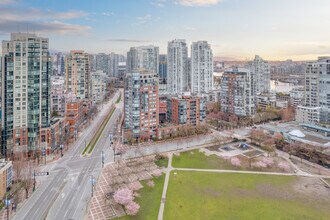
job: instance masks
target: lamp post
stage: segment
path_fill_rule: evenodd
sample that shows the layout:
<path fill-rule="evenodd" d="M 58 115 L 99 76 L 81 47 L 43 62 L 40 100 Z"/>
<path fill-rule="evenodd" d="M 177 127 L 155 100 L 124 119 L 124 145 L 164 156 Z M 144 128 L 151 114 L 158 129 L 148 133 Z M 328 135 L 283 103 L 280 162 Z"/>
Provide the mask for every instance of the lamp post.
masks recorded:
<path fill-rule="evenodd" d="M 93 188 L 95 184 L 95 177 L 94 179 L 93 175 L 91 175 L 91 180 L 90 178 L 91 184 L 91 197 L 93 197 L 94 191 L 93 193 L 94 189 Z"/>
<path fill-rule="evenodd" d="M 63 147 L 64 147 L 62 143 L 60 146 L 61 153 L 61 157 L 63 157 Z"/>
<path fill-rule="evenodd" d="M 8 196 L 6 196 L 5 203 L 7 214 L 7 220 L 9 220 L 9 208 L 11 201 L 12 200 L 8 199 Z"/>
<path fill-rule="evenodd" d="M 113 140 L 112 134 L 109 134 L 110 147 L 110 149 L 112 144 L 113 144 L 112 140 Z M 115 161 L 115 152 L 116 154 L 115 150 L 115 146 L 113 146 L 113 151 L 114 163 Z"/>
<path fill-rule="evenodd" d="M 33 193 L 35 191 L 36 185 L 36 180 L 35 178 L 36 174 L 35 176 L 36 171 L 34 169 L 33 174 L 33 179 L 34 177 L 33 184 Z"/>
<path fill-rule="evenodd" d="M 104 162 L 105 156 L 104 155 L 104 151 L 101 152 L 102 168 L 104 168 Z"/>
<path fill-rule="evenodd" d="M 74 132 L 75 142 L 77 138 L 77 129 L 75 129 Z"/>

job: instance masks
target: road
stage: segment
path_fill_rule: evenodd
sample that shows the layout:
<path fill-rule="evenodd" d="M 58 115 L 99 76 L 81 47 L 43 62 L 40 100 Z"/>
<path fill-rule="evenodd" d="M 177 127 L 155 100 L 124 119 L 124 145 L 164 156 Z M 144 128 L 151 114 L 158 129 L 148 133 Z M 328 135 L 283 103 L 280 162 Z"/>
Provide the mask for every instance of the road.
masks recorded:
<path fill-rule="evenodd" d="M 100 122 L 118 98 L 119 93 L 118 91 L 108 103 L 104 105 L 102 110 L 88 128 L 85 129 L 68 151 L 61 159 L 50 164 L 44 166 L 38 171 L 48 171 L 51 175 L 44 177 L 37 177 L 37 180 L 41 182 L 40 186 L 22 206 L 13 217 L 14 220 L 38 220 L 47 219 L 52 220 L 83 219 L 85 215 L 87 207 L 91 197 L 92 187 L 92 177 L 97 180 L 102 168 L 101 152 L 105 151 L 105 163 L 112 162 L 113 156 L 113 151 L 110 147 L 109 133 L 113 133 L 115 128 L 115 124 L 118 117 L 122 110 L 123 103 L 116 104 L 116 108 L 94 149 L 90 156 L 81 157 L 81 154 L 85 146 L 85 140 L 87 144 L 92 138 L 91 132 L 98 128 Z"/>

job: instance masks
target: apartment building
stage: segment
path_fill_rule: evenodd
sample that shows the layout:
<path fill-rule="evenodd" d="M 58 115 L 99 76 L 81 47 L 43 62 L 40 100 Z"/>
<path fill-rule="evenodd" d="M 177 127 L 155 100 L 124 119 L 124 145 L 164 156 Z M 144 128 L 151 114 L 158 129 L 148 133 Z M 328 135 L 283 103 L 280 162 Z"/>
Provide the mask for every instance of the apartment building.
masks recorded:
<path fill-rule="evenodd" d="M 72 50 L 68 56 L 67 55 L 65 61 L 66 69 L 66 89 L 67 93 L 73 93 L 76 97 L 78 99 L 82 99 L 89 98 L 90 96 L 90 67 L 89 54 L 86 53 L 82 50 Z"/>
<path fill-rule="evenodd" d="M 188 77 L 188 50 L 187 45 L 185 40 L 177 39 L 172 41 L 168 42 L 167 53 L 167 86 L 169 94 L 180 94 L 189 90 Z"/>
<path fill-rule="evenodd" d="M 222 76 L 221 84 L 220 99 L 220 104 L 223 111 L 228 113 L 233 114 L 240 116 L 250 116 L 254 115 L 256 110 L 255 103 L 254 99 L 255 95 L 253 92 L 252 85 L 251 74 L 250 70 L 243 68 L 234 67 L 234 68 L 226 70 Z"/>
<path fill-rule="evenodd" d="M 191 80 L 191 92 L 199 95 L 208 93 L 212 91 L 213 85 L 213 55 L 211 47 L 206 41 L 193 42 L 191 49 L 191 71 L 190 76 Z"/>
<path fill-rule="evenodd" d="M 205 119 L 204 114 L 205 106 L 203 100 L 203 98 L 201 98 L 195 95 L 192 95 L 188 92 L 181 95 L 175 96 L 168 96 L 167 99 L 167 121 L 176 125 L 190 125 L 194 126 L 199 125 L 201 121 Z"/>
<path fill-rule="evenodd" d="M 2 93 L 2 145 L 1 154 L 9 156 L 22 151 L 29 152 L 39 149 L 40 133 L 41 128 L 46 128 L 50 126 L 51 103 L 50 98 L 50 69 L 49 42 L 48 38 L 39 37 L 35 34 L 23 33 L 12 33 L 10 40 L 6 40 L 2 42 L 2 79 L 1 83 Z"/>
<path fill-rule="evenodd" d="M 159 123 L 159 108 L 158 85 L 158 76 L 155 72 L 150 73 L 150 72 L 144 70 L 136 71 L 127 74 L 125 79 L 124 92 L 125 95 L 124 100 L 124 142 L 131 141 L 148 140 L 157 137 L 157 131 Z"/>
<path fill-rule="evenodd" d="M 127 58 L 126 67 L 127 73 L 131 73 L 135 71 L 144 69 L 144 70 L 157 74 L 159 73 L 159 47 L 156 47 L 151 45 L 149 46 L 132 47 L 128 53 L 127 51 Z"/>

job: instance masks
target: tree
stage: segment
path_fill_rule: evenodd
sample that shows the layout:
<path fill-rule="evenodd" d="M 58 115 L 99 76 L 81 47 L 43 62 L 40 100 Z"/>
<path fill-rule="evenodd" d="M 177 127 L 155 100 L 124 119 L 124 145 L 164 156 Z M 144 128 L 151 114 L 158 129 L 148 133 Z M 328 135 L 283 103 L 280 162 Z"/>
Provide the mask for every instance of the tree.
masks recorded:
<path fill-rule="evenodd" d="M 239 158 L 236 157 L 232 157 L 234 158 L 230 158 L 232 159 L 230 160 L 232 165 L 235 166 L 241 166 L 241 162 Z"/>
<path fill-rule="evenodd" d="M 148 186 L 152 188 L 156 185 L 155 184 L 153 180 L 149 180 L 147 183 L 147 187 Z"/>
<path fill-rule="evenodd" d="M 123 189 L 119 189 L 116 191 L 115 192 L 113 197 L 116 203 L 123 205 L 126 205 L 133 201 L 133 199 L 134 199 L 132 190 L 131 190 L 127 188 L 121 188 Z"/>
<path fill-rule="evenodd" d="M 28 199 L 29 191 L 34 183 L 33 182 L 32 178 L 33 174 L 33 163 L 29 162 L 31 161 L 26 161 L 25 165 L 22 171 L 21 172 L 21 178 L 20 178 L 22 185 L 25 190 L 26 194 L 26 199 Z"/>
<path fill-rule="evenodd" d="M 266 168 L 267 166 L 267 164 L 261 161 L 259 161 L 251 165 L 254 167 L 259 168 L 263 169 L 261 168 Z"/>
<path fill-rule="evenodd" d="M 285 141 L 282 134 L 278 133 L 274 135 L 275 144 L 276 148 L 281 149 L 283 149 L 285 145 Z"/>
<path fill-rule="evenodd" d="M 266 140 L 267 136 L 262 130 L 252 129 L 254 130 L 251 130 L 250 134 L 250 138 L 253 140 L 260 146 L 263 141 Z"/>
<path fill-rule="evenodd" d="M 280 162 L 278 165 L 279 168 L 286 172 L 288 172 L 290 169 L 290 167 L 288 163 L 284 162 Z"/>
<path fill-rule="evenodd" d="M 287 151 L 289 153 L 289 157 L 291 160 L 291 156 L 294 155 L 295 155 L 299 148 L 299 143 L 298 145 L 295 141 L 295 143 L 291 143 L 289 144 L 284 148 L 286 152 Z"/>
<path fill-rule="evenodd" d="M 268 157 L 269 158 L 263 158 L 261 161 L 267 165 L 267 167 L 271 167 L 274 163 L 274 160 L 273 159 Z"/>
<path fill-rule="evenodd" d="M 143 188 L 143 185 L 138 181 L 134 181 L 136 182 L 131 183 L 129 188 L 133 191 L 137 191 L 142 188 Z"/>
<path fill-rule="evenodd" d="M 152 174 L 153 176 L 158 177 L 162 175 L 162 171 L 158 169 L 157 169 L 153 171 Z"/>
<path fill-rule="evenodd" d="M 275 142 L 273 138 L 268 138 L 270 139 L 265 140 L 263 144 L 264 145 L 264 149 L 267 151 L 268 157 L 270 156 L 270 152 L 274 152 L 275 150 Z"/>
<path fill-rule="evenodd" d="M 295 108 L 291 105 L 290 105 L 285 109 L 281 110 L 280 115 L 281 115 L 281 119 L 284 121 L 290 121 L 294 120 L 295 114 Z"/>
<path fill-rule="evenodd" d="M 125 206 L 126 212 L 127 214 L 132 216 L 136 215 L 139 211 L 140 207 L 136 202 L 132 201 L 126 205 Z"/>

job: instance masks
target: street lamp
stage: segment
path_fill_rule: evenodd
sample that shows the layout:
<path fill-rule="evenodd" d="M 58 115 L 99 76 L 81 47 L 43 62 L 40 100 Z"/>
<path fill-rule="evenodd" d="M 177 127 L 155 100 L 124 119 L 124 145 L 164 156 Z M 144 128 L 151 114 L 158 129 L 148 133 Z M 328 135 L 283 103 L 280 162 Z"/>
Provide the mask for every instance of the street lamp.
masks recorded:
<path fill-rule="evenodd" d="M 91 180 L 90 178 L 91 184 L 91 197 L 93 197 L 94 191 L 93 193 L 94 189 L 93 188 L 95 184 L 95 177 L 94 179 L 93 175 L 91 175 Z"/>
<path fill-rule="evenodd" d="M 64 145 L 62 143 L 60 146 L 61 153 L 61 157 L 63 157 L 63 149 Z"/>
<path fill-rule="evenodd" d="M 7 220 L 9 220 L 9 207 L 11 202 L 10 198 L 9 200 L 7 195 L 5 201 L 5 205 L 7 210 Z"/>
<path fill-rule="evenodd" d="M 75 142 L 77 138 L 77 132 L 78 134 L 77 129 L 75 129 L 74 132 Z"/>
<path fill-rule="evenodd" d="M 104 151 L 101 152 L 102 168 L 104 167 L 104 162 L 105 156 L 104 155 Z"/>
<path fill-rule="evenodd" d="M 109 134 L 110 148 L 111 148 L 112 143 L 113 145 L 112 138 L 113 140 L 112 134 Z M 115 152 L 116 154 L 115 150 L 115 146 L 113 146 L 114 162 L 115 162 Z"/>
<path fill-rule="evenodd" d="M 36 172 L 34 169 L 33 174 L 34 179 L 33 182 L 33 193 L 35 191 L 36 185 L 36 180 L 35 175 L 36 177 Z"/>

